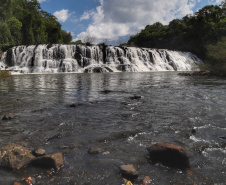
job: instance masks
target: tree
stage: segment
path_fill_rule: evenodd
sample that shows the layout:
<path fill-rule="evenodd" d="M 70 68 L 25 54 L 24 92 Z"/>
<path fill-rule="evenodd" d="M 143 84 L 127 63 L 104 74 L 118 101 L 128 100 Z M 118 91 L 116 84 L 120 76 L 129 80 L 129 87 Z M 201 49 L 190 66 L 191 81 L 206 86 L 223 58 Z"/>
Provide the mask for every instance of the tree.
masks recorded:
<path fill-rule="evenodd" d="M 84 39 L 82 39 L 85 44 L 88 45 L 88 46 L 93 44 L 95 40 L 95 37 L 90 35 L 87 35 L 82 38 Z"/>

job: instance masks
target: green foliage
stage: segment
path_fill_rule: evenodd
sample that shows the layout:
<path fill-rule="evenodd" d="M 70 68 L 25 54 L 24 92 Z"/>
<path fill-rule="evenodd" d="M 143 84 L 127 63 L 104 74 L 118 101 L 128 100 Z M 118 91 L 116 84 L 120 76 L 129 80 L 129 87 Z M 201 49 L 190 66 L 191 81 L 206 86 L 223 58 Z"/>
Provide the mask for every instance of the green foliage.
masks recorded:
<path fill-rule="evenodd" d="M 208 64 L 210 64 L 210 70 L 214 73 L 226 76 L 226 36 L 224 37 L 222 37 L 217 43 L 213 44 L 211 44 L 207 45 L 207 55 L 206 59 Z"/>
<path fill-rule="evenodd" d="M 79 45 L 84 45 L 84 43 L 80 40 L 76 40 L 78 41 L 74 42 L 74 44 Z"/>
<path fill-rule="evenodd" d="M 226 0 L 224 0 L 220 6 L 208 5 L 199 10 L 193 15 L 188 15 L 182 18 L 181 20 L 177 19 L 172 20 L 168 25 L 163 25 L 158 22 L 152 25 L 146 26 L 144 30 L 137 34 L 138 35 L 131 36 L 128 42 L 129 45 L 135 45 L 141 47 L 145 47 L 165 49 L 179 50 L 184 51 L 189 51 L 195 53 L 207 63 L 205 66 L 211 66 L 209 70 L 223 74 L 226 67 L 226 61 L 225 56 L 226 48 L 225 50 L 226 40 Z"/>
<path fill-rule="evenodd" d="M 71 34 L 66 32 L 61 29 L 61 24 L 58 22 L 56 17 L 45 11 L 41 10 L 40 3 L 36 0 L 1 0 L 0 11 L 0 48 L 5 47 L 16 45 L 44 44 L 61 43 L 70 43 L 72 39 Z"/>

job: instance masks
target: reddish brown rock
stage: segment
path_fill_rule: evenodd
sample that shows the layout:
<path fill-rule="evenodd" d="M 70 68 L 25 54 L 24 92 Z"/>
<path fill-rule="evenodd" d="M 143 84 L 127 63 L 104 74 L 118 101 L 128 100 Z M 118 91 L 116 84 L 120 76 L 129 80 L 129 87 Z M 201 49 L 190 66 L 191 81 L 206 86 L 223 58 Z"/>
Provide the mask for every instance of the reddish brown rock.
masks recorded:
<path fill-rule="evenodd" d="M 22 146 L 14 144 L 11 144 L 4 147 L 0 150 L 0 163 L 2 167 L 6 167 L 14 169 L 18 169 L 17 170 L 25 166 L 31 162 L 35 157 L 25 148 Z"/>
<path fill-rule="evenodd" d="M 120 171 L 121 175 L 127 179 L 132 180 L 136 179 L 137 177 L 138 179 L 138 173 L 134 167 L 133 165 L 129 164 L 125 165 L 121 165 L 120 167 Z"/>
<path fill-rule="evenodd" d="M 18 182 L 14 182 L 14 184 L 12 185 L 22 185 L 22 184 Z"/>
<path fill-rule="evenodd" d="M 147 176 L 145 177 L 144 178 L 142 182 L 142 185 L 150 185 L 152 181 L 149 176 Z"/>
<path fill-rule="evenodd" d="M 148 148 L 149 154 L 151 161 L 155 163 L 158 162 L 170 167 L 184 169 L 188 169 L 190 168 L 190 164 L 188 155 L 187 151 L 183 147 L 171 144 L 163 143 L 157 143 Z"/>
<path fill-rule="evenodd" d="M 4 115 L 2 119 L 3 120 L 9 120 L 14 118 L 15 116 L 16 115 L 12 113 L 8 113 Z"/>
<path fill-rule="evenodd" d="M 57 170 L 61 168 L 64 164 L 63 155 L 62 153 L 54 153 L 56 154 L 52 154 L 39 157 L 34 160 L 33 163 L 34 164 L 40 167 L 49 168 L 53 168 Z"/>

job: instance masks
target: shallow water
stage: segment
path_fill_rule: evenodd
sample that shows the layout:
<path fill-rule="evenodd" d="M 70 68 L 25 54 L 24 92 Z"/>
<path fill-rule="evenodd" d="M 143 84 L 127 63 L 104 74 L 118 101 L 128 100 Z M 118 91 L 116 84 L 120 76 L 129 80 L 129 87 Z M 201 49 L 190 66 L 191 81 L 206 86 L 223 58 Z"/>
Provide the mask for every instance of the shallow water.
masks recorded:
<path fill-rule="evenodd" d="M 133 163 L 139 174 L 139 179 L 134 183 L 139 185 L 144 176 L 150 176 L 154 185 L 176 184 L 226 184 L 226 140 L 220 137 L 226 137 L 226 114 L 225 101 L 226 79 L 211 77 L 194 77 L 178 76 L 176 72 L 158 72 L 154 73 L 116 73 L 94 74 L 61 74 L 19 75 L 6 78 L 0 78 L 0 117 L 9 112 L 17 115 L 15 119 L 8 121 L 0 121 L 0 147 L 4 146 L 10 143 L 15 143 L 26 146 L 30 150 L 40 147 L 45 149 L 47 153 L 64 152 L 65 166 L 57 172 L 47 169 L 40 169 L 29 166 L 19 171 L 12 171 L 0 168 L 0 184 L 9 185 L 16 180 L 30 176 L 36 178 L 36 184 L 45 185 L 68 184 L 107 185 L 119 185 L 123 183 L 122 178 L 119 174 L 119 165 L 126 163 Z M 146 148 L 159 141 L 181 145 L 187 149 L 190 158 L 192 174 L 160 165 L 150 163 Z M 106 152 L 96 155 L 91 155 L 87 153 L 90 147 L 103 147 Z M 141 96 L 141 99 L 135 100 L 129 98 L 135 95 Z M 82 105 L 74 108 L 69 106 L 74 103 Z M 193 129 L 197 130 L 195 134 L 190 133 Z"/>

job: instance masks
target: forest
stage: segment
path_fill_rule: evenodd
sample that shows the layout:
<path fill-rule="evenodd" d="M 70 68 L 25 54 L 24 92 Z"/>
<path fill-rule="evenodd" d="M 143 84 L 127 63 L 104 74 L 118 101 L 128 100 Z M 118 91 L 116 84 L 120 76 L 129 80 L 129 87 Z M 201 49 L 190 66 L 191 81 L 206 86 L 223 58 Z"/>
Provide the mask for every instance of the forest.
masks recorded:
<path fill-rule="evenodd" d="M 189 51 L 195 54 L 203 60 L 205 64 L 203 67 L 204 70 L 209 70 L 213 73 L 222 75 L 226 75 L 226 0 L 223 1 L 220 6 L 215 5 L 209 5 L 202 8 L 192 15 L 187 15 L 181 19 L 175 19 L 171 21 L 168 25 L 163 25 L 162 23 L 158 22 L 151 25 L 147 25 L 140 33 L 131 36 L 127 44 L 131 46 L 145 47 L 152 48 L 167 49 L 183 51 Z"/>
<path fill-rule="evenodd" d="M 61 24 L 57 20 L 57 18 L 49 13 L 41 9 L 40 4 L 37 0 L 0 0 L 1 4 L 0 9 L 0 50 L 4 51 L 13 46 L 18 45 L 29 45 L 58 43 L 62 43 L 66 44 L 71 42 L 72 38 L 71 34 L 61 29 Z"/>

